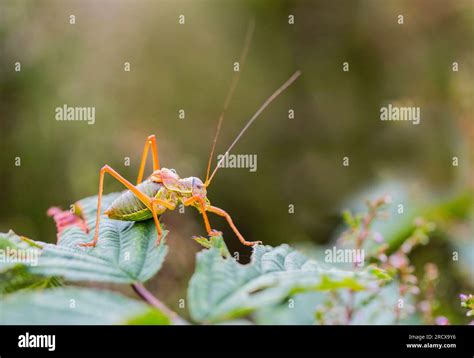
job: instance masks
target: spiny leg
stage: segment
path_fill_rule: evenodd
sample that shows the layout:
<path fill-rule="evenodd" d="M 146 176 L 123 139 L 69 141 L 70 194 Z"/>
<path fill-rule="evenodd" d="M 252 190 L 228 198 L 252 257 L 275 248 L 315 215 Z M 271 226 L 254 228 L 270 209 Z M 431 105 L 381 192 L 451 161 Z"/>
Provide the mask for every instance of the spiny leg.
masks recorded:
<path fill-rule="evenodd" d="M 222 209 L 219 208 L 214 206 L 208 206 L 207 211 L 214 213 L 225 218 L 232 229 L 242 244 L 248 246 L 252 246 L 263 243 L 260 241 L 256 241 L 252 242 L 250 241 L 246 241 L 243 236 L 242 236 L 233 222 L 232 219 L 229 214 Z"/>
<path fill-rule="evenodd" d="M 142 155 L 140 167 L 138 176 L 137 181 L 137 185 L 141 183 L 142 181 L 145 168 L 149 149 L 149 148 L 151 144 L 152 149 L 153 167 L 153 171 L 160 169 L 159 163 L 158 154 L 155 135 L 151 135 L 147 137 Z"/>
<path fill-rule="evenodd" d="M 144 194 L 131 183 L 124 178 L 117 172 L 109 166 L 106 165 L 101 168 L 100 172 L 99 185 L 98 202 L 96 218 L 96 223 L 94 237 L 93 242 L 80 244 L 82 246 L 95 246 L 98 240 L 99 224 L 101 212 L 101 205 L 103 190 L 103 185 L 105 173 L 108 173 L 124 185 L 128 189 L 142 202 L 149 208 L 151 209 L 151 198 Z M 157 231 L 160 232 L 161 228 L 157 225 Z"/>

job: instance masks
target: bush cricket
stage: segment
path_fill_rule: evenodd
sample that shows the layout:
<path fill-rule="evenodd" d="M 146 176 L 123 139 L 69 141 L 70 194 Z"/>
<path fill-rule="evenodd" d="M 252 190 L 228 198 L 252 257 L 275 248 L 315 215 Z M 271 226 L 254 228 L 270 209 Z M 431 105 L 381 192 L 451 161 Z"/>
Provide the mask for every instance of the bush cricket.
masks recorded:
<path fill-rule="evenodd" d="M 211 174 L 210 170 L 216 143 L 224 116 L 238 81 L 240 70 L 235 74 L 225 101 L 224 106 L 219 118 L 216 132 L 213 142 L 207 168 L 207 172 L 205 181 L 195 177 L 180 178 L 174 169 L 160 168 L 155 134 L 147 137 L 142 155 L 137 181 L 135 186 L 108 165 L 103 166 L 100 171 L 98 199 L 95 230 L 93 241 L 80 244 L 82 246 L 95 246 L 98 238 L 104 177 L 106 172 L 119 181 L 128 189 L 116 199 L 105 212 L 108 218 L 129 221 L 141 221 L 153 218 L 155 223 L 158 235 L 157 244 L 159 244 L 162 236 L 162 229 L 160 225 L 159 216 L 168 210 L 173 210 L 181 203 L 185 206 L 193 206 L 199 211 L 203 218 L 206 230 L 209 235 L 216 235 L 217 231 L 212 230 L 207 213 L 213 213 L 225 218 L 230 227 L 243 245 L 252 246 L 262 242 L 258 241 L 252 242 L 245 240 L 234 224 L 230 215 L 222 209 L 212 205 L 207 197 L 207 190 L 214 176 L 225 158 L 248 128 L 268 105 L 300 76 L 301 72 L 297 71 L 270 96 L 253 115 L 234 140 L 216 166 Z M 247 32 L 244 48 L 240 57 L 241 67 L 245 59 L 253 31 L 253 21 Z M 148 154 L 151 148 L 153 163 L 153 173 L 143 181 L 143 177 Z"/>

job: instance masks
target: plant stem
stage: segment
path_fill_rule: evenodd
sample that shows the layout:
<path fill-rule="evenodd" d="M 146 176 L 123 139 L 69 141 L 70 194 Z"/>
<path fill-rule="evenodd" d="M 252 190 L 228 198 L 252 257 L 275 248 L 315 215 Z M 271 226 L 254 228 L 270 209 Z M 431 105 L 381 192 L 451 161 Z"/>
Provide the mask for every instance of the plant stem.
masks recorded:
<path fill-rule="evenodd" d="M 134 291 L 144 300 L 149 304 L 154 307 L 158 309 L 166 315 L 173 321 L 176 323 L 182 323 L 182 321 L 178 315 L 173 311 L 169 308 L 157 298 L 140 283 L 135 283 L 131 285 Z"/>

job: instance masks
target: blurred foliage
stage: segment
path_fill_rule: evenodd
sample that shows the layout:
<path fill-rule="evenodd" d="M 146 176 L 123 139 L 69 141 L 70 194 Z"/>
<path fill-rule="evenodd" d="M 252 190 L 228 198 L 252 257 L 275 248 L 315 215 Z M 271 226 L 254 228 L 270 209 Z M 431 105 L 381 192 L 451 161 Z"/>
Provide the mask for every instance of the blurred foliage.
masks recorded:
<path fill-rule="evenodd" d="M 81 288 L 67 287 L 69 288 L 57 288 L 41 291 L 19 292 L 6 297 L 2 302 L 2 311 L 0 315 L 1 324 L 55 325 L 130 324 L 154 324 L 166 325 L 170 323 L 169 318 L 157 310 L 150 308 L 145 304 L 118 294 L 104 291 Z"/>

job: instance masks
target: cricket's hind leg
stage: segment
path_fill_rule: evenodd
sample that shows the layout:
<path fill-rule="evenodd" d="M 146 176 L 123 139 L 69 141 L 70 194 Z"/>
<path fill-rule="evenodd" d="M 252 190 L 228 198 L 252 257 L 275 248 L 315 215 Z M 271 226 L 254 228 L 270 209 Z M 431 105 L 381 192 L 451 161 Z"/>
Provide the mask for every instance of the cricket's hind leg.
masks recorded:
<path fill-rule="evenodd" d="M 128 189 L 142 202 L 152 211 L 156 227 L 158 234 L 158 242 L 160 241 L 162 233 L 161 227 L 158 218 L 153 202 L 156 200 L 152 199 L 143 193 L 135 186 L 124 178 L 117 172 L 109 166 L 106 165 L 101 168 L 100 172 L 99 185 L 98 200 L 94 238 L 92 242 L 84 243 L 79 245 L 88 247 L 96 245 L 98 240 L 99 226 L 101 211 L 101 204 L 103 191 L 104 179 L 105 174 L 108 173 L 109 174 L 120 182 Z"/>
<path fill-rule="evenodd" d="M 151 145 L 152 149 L 153 167 L 153 171 L 159 170 L 160 168 L 156 141 L 156 137 L 155 135 L 151 135 L 147 137 L 142 155 L 141 162 L 139 170 L 138 178 L 137 179 L 137 184 L 140 184 L 142 181 L 148 155 L 149 148 Z"/>

